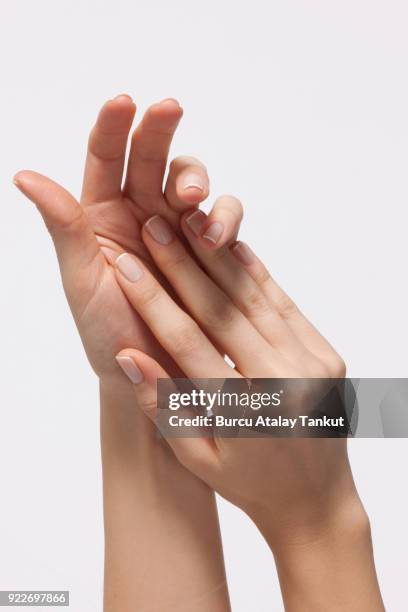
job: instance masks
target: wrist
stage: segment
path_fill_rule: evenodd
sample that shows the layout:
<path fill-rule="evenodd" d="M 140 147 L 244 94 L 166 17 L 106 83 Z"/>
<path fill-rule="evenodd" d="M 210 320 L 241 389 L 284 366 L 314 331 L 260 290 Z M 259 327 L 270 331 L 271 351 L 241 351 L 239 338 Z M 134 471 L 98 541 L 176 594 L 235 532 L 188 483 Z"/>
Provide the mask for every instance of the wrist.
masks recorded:
<path fill-rule="evenodd" d="M 281 549 L 286 549 L 288 545 L 295 547 L 325 540 L 325 538 L 344 530 L 352 532 L 363 531 L 369 526 L 368 518 L 354 485 L 352 478 L 343 488 L 339 486 L 335 492 L 319 496 L 311 496 L 306 499 L 293 499 L 287 500 L 286 505 L 281 504 L 277 508 L 273 500 L 269 503 L 267 502 L 248 512 L 264 536 L 274 554 L 278 554 Z"/>
<path fill-rule="evenodd" d="M 345 501 L 339 509 L 319 524 L 307 528 L 294 530 L 285 541 L 281 538 L 273 540 L 272 549 L 275 559 L 286 612 L 308 611 L 319 612 L 339 612 L 346 609 L 350 612 L 383 612 L 384 608 L 378 584 L 373 555 L 370 523 L 367 515 L 357 495 Z"/>
<path fill-rule="evenodd" d="M 185 609 L 216 610 L 229 610 L 216 504 L 213 492 L 179 463 L 165 440 L 157 435 L 157 430 L 137 405 L 133 387 L 121 376 L 100 379 L 101 409 L 101 436 L 103 475 L 105 540 L 105 610 L 145 609 L 146 602 L 155 609 L 184 609 L 182 600 L 186 600 Z M 161 580 L 159 590 L 155 580 L 146 580 L 146 576 L 169 576 L 168 580 Z M 168 570 L 173 567 L 176 578 Z"/>

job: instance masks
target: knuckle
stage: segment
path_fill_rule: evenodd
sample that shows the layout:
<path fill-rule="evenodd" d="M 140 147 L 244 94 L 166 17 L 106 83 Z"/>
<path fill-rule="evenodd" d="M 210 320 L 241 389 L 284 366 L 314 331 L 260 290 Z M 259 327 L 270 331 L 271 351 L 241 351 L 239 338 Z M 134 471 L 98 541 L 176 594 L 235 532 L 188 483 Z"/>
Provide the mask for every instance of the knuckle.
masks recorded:
<path fill-rule="evenodd" d="M 222 261 L 227 259 L 228 253 L 228 249 L 224 248 L 226 247 L 220 247 L 222 248 L 214 249 L 210 250 L 206 256 L 212 263 L 213 261 L 213 265 L 216 265 L 217 263 L 221 264 Z"/>
<path fill-rule="evenodd" d="M 159 299 L 160 295 L 160 291 L 159 287 L 156 282 L 149 282 L 139 289 L 137 299 L 138 303 L 141 307 L 146 308 L 151 306 Z"/>
<path fill-rule="evenodd" d="M 242 306 L 244 313 L 248 316 L 257 317 L 261 317 L 266 315 L 270 313 L 270 308 L 266 298 L 262 292 L 256 287 L 248 292 L 242 302 Z"/>
<path fill-rule="evenodd" d="M 311 366 L 310 367 L 308 373 L 308 377 L 312 378 L 323 379 L 330 378 L 330 373 L 325 363 L 321 362 L 322 361 L 315 360 Z"/>
<path fill-rule="evenodd" d="M 280 314 L 284 319 L 289 318 L 293 315 L 297 313 L 298 309 L 296 305 L 290 297 L 286 293 L 282 292 L 276 299 L 275 304 L 277 309 Z"/>
<path fill-rule="evenodd" d="M 185 268 L 186 264 L 188 260 L 188 254 L 183 250 L 179 250 L 176 252 L 171 254 L 171 256 L 168 256 L 160 262 L 160 267 L 162 272 L 166 275 L 171 275 L 171 273 L 179 269 L 180 267 Z"/>
<path fill-rule="evenodd" d="M 219 331 L 231 328 L 236 320 L 237 311 L 231 302 L 225 298 L 218 298 L 211 303 L 211 305 L 204 310 L 200 319 L 201 322 L 204 327 L 211 329 L 215 331 Z"/>
<path fill-rule="evenodd" d="M 189 319 L 177 328 L 174 329 L 167 337 L 168 347 L 171 353 L 181 358 L 186 358 L 197 352 L 200 348 L 202 344 L 202 334 L 200 328 L 196 323 Z"/>
<path fill-rule="evenodd" d="M 271 281 L 271 276 L 267 269 L 264 265 L 260 265 L 258 272 L 257 270 L 256 279 L 257 283 L 262 287 L 263 286 Z"/>
<path fill-rule="evenodd" d="M 329 361 L 331 362 L 327 364 L 332 378 L 344 378 L 346 374 L 347 367 L 345 362 L 340 355 L 336 353 L 334 357 Z"/>

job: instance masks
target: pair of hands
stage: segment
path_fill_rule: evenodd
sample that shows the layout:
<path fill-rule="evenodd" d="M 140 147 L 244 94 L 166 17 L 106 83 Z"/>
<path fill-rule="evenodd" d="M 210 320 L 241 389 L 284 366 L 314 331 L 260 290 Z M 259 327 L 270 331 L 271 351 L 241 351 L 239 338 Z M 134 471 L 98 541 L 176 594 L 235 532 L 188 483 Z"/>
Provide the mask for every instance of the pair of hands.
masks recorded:
<path fill-rule="evenodd" d="M 52 236 L 58 256 L 65 291 L 88 356 L 102 386 L 120 387 L 128 384 L 117 363 L 132 382 L 139 406 L 153 422 L 156 413 L 156 379 L 183 375 L 191 378 L 278 377 L 344 377 L 343 361 L 280 288 L 248 246 L 235 240 L 243 212 L 237 199 L 227 196 L 218 199 L 209 217 L 195 208 L 208 196 L 209 186 L 205 167 L 193 158 L 178 158 L 172 162 L 164 190 L 163 185 L 169 147 L 183 111 L 176 101 L 169 99 L 150 107 L 133 133 L 125 181 L 122 186 L 127 143 L 136 108 L 130 97 L 122 95 L 106 103 L 90 136 L 82 194 L 80 204 L 60 186 L 36 173 L 24 171 L 17 174 L 14 183 L 37 205 Z M 362 548 L 368 522 L 355 489 L 348 461 L 345 440 L 304 440 L 172 438 L 168 440 L 180 464 L 212 488 L 247 512 L 262 531 L 275 554 L 280 572 L 291 577 L 296 561 L 288 564 L 287 548 L 303 551 L 312 543 L 325 548 L 348 536 Z M 298 588 L 297 572 L 288 599 L 302 597 L 303 586 Z M 224 361 L 223 353 L 235 363 L 234 369 Z"/>

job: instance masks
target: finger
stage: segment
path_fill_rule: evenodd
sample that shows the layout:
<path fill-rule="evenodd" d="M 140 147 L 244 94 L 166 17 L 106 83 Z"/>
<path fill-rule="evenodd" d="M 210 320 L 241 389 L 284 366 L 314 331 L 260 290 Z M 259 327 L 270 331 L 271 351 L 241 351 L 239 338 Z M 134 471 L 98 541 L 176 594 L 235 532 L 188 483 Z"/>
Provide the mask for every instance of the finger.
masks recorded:
<path fill-rule="evenodd" d="M 177 101 L 172 99 L 166 99 L 160 103 L 152 105 L 146 112 L 142 120 L 133 133 L 129 158 L 125 188 L 125 192 L 145 211 L 149 214 L 163 208 L 165 204 L 163 196 L 163 182 L 167 161 L 168 154 L 172 139 L 183 112 Z"/>
<path fill-rule="evenodd" d="M 243 210 L 241 202 L 236 197 L 225 195 L 218 198 L 214 204 L 213 209 L 205 220 L 197 236 L 202 246 L 209 249 L 218 249 L 228 243 L 236 239 L 241 221 L 243 217 Z M 190 228 L 194 231 L 194 223 Z M 189 217 L 191 225 L 191 217 Z"/>
<path fill-rule="evenodd" d="M 218 248 L 209 249 L 201 237 L 205 227 L 209 225 L 205 215 L 201 210 L 193 213 L 187 213 L 182 217 L 181 226 L 184 234 L 197 258 L 207 271 L 212 279 L 217 283 L 269 344 L 277 350 L 283 356 L 292 363 L 296 363 L 308 357 L 304 347 L 268 300 L 256 282 L 237 262 L 235 257 L 231 254 L 228 243 Z M 232 222 L 229 231 L 234 227 Z M 225 238 L 229 235 L 225 232 Z"/>
<path fill-rule="evenodd" d="M 128 136 L 135 115 L 136 107 L 131 98 L 123 94 L 107 102 L 102 108 L 99 114 L 95 125 L 90 134 L 82 189 L 81 204 L 87 205 L 97 202 L 110 200 L 119 196 L 121 192 L 122 181 Z"/>
<path fill-rule="evenodd" d="M 280 372 L 284 367 L 279 356 L 223 291 L 210 279 L 189 253 L 170 226 L 160 216 L 154 216 L 143 226 L 142 237 L 144 242 L 159 270 L 163 273 L 196 321 L 208 336 L 231 358 L 238 369 L 245 376 L 255 376 L 270 375 L 273 365 L 273 371 Z M 266 299 L 264 306 L 268 307 Z"/>
<path fill-rule="evenodd" d="M 197 206 L 209 196 L 209 180 L 206 168 L 201 162 L 193 157 L 182 156 L 175 159 L 171 162 L 165 188 L 165 196 L 167 201 L 171 208 L 178 212 L 182 212 L 194 206 Z"/>
<path fill-rule="evenodd" d="M 276 308 L 280 315 L 297 337 L 306 347 L 309 351 L 326 364 L 331 378 L 341 378 L 345 376 L 345 366 L 344 362 L 331 345 L 302 313 L 291 298 L 287 295 L 271 276 L 267 269 L 246 243 L 239 242 L 231 247 L 231 251 L 237 259 L 259 286 L 271 304 Z"/>
<path fill-rule="evenodd" d="M 174 302 L 147 268 L 139 259 L 132 255 L 125 253 L 118 257 L 115 263 L 116 275 L 119 283 L 131 304 L 143 319 L 160 344 L 170 355 L 188 377 L 194 378 L 207 377 L 212 378 L 234 376 L 234 372 L 226 363 L 217 350 L 203 333 L 197 324 Z"/>
<path fill-rule="evenodd" d="M 100 257 L 101 265 L 105 262 L 94 234 L 89 224 L 85 213 L 73 196 L 60 186 L 46 177 L 31 171 L 21 171 L 16 174 L 14 181 L 16 185 L 37 207 L 53 239 L 61 267 L 65 272 L 69 271 L 74 274 L 91 263 L 96 257 Z"/>
<path fill-rule="evenodd" d="M 125 349 L 116 356 L 116 360 L 123 371 L 133 384 L 137 405 L 150 420 L 160 429 L 160 423 L 157 417 L 157 392 L 156 388 L 158 379 L 166 379 L 170 380 L 168 375 L 158 363 L 148 356 L 140 351 L 129 349 Z M 211 438 L 197 436 L 193 437 L 169 436 L 166 440 L 180 462 L 194 473 L 204 479 L 209 476 L 209 471 L 215 468 L 217 461 L 216 448 Z"/>

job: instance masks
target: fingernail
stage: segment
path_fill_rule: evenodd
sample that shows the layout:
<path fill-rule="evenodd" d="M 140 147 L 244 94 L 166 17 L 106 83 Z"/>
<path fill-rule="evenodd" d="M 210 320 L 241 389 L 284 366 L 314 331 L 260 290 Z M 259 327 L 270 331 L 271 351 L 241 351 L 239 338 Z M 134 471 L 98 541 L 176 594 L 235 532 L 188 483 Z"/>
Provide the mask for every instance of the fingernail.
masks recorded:
<path fill-rule="evenodd" d="M 217 243 L 223 232 L 223 224 L 219 222 L 215 222 L 208 227 L 203 237 L 204 238 L 215 244 Z"/>
<path fill-rule="evenodd" d="M 179 108 L 180 106 L 179 102 L 177 99 L 170 97 L 169 97 L 160 101 L 159 105 L 170 103 L 173 105 L 176 104 Z"/>
<path fill-rule="evenodd" d="M 113 99 L 116 100 L 125 99 L 129 101 L 133 102 L 133 100 L 130 95 L 126 94 L 119 94 Z"/>
<path fill-rule="evenodd" d="M 12 180 L 14 185 L 19 189 L 21 188 L 21 184 L 18 178 L 17 179 L 17 175 L 15 175 Z"/>
<path fill-rule="evenodd" d="M 135 282 L 140 279 L 143 273 L 142 269 L 134 256 L 127 253 L 123 253 L 117 258 L 115 263 L 117 267 L 121 273 L 127 280 L 131 282 Z"/>
<path fill-rule="evenodd" d="M 172 241 L 174 237 L 174 233 L 172 229 L 169 224 L 160 217 L 156 215 L 152 217 L 145 223 L 145 227 L 153 239 L 160 244 L 164 245 L 168 245 Z"/>
<path fill-rule="evenodd" d="M 133 384 L 138 384 L 144 381 L 144 377 L 142 372 L 131 357 L 127 356 L 116 356 L 115 358 L 118 364 Z"/>
<path fill-rule="evenodd" d="M 200 191 L 204 191 L 204 185 L 202 177 L 200 175 L 191 173 L 192 174 L 187 174 L 183 179 L 183 190 L 186 191 L 192 189 L 199 189 Z"/>
<path fill-rule="evenodd" d="M 249 246 L 242 242 L 238 242 L 231 250 L 241 263 L 245 265 L 250 265 L 255 262 L 256 257 L 252 250 L 251 250 Z"/>
<path fill-rule="evenodd" d="M 202 211 L 196 209 L 192 214 L 188 216 L 185 220 L 187 224 L 195 235 L 198 237 L 201 233 L 207 217 Z"/>

